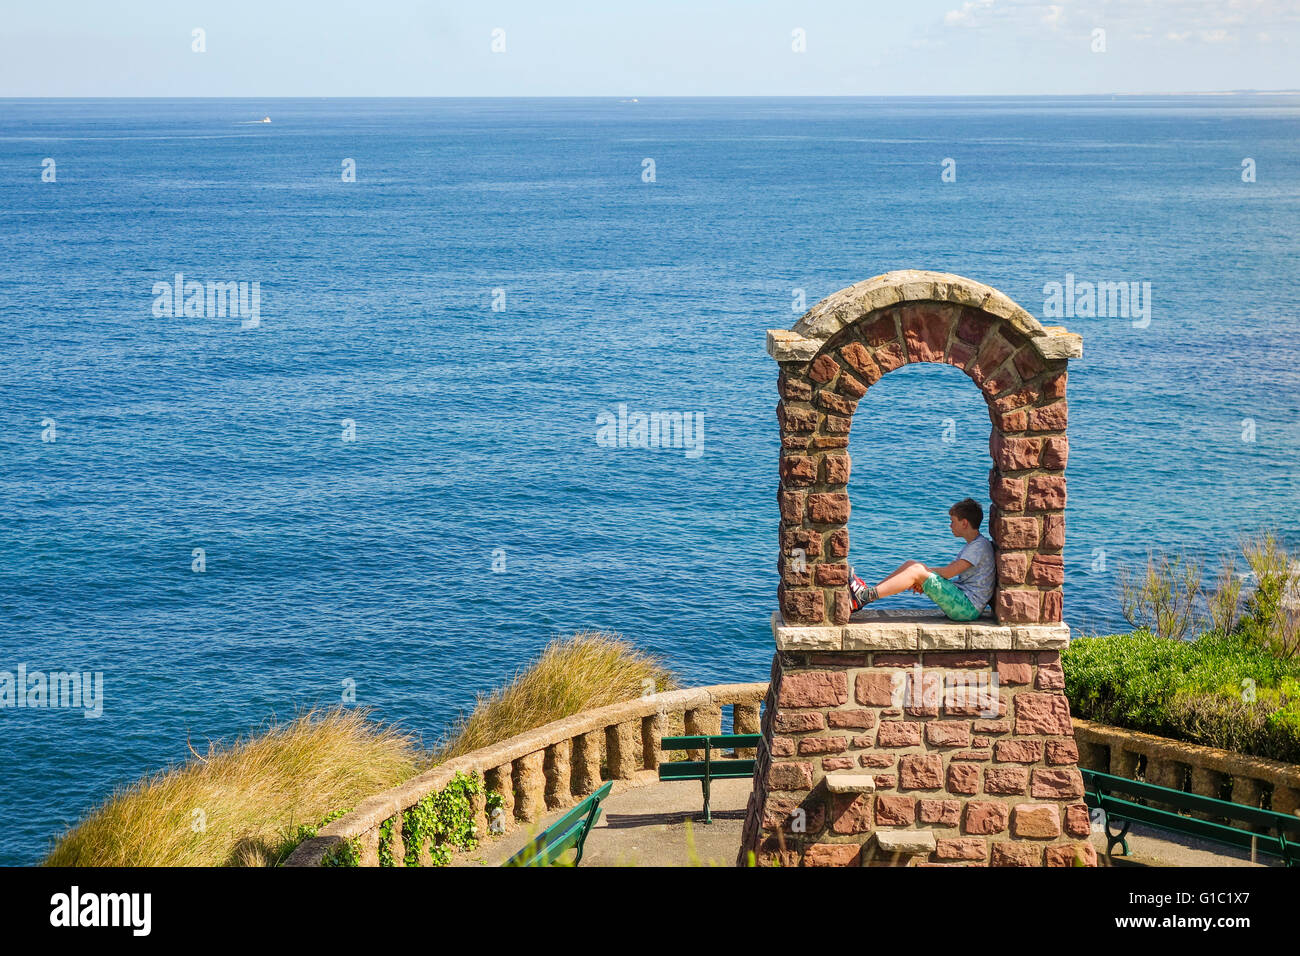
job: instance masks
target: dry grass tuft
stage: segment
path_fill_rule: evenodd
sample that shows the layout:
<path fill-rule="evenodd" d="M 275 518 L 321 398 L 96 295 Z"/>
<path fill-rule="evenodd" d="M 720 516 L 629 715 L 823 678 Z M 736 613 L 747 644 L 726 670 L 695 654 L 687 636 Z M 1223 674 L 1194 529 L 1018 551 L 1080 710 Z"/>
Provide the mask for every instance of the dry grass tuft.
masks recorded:
<path fill-rule="evenodd" d="M 421 757 L 413 738 L 367 719 L 365 711 L 350 709 L 315 710 L 229 745 L 213 744 L 192 762 L 157 773 L 117 792 L 58 840 L 44 864 L 56 866 L 259 866 L 276 863 L 277 850 L 302 824 L 315 824 L 331 812 L 350 807 L 363 798 L 388 788 L 414 775 Z"/>
<path fill-rule="evenodd" d="M 551 722 L 587 710 L 674 688 L 677 682 L 659 659 L 640 651 L 616 634 L 596 631 L 584 631 L 548 644 L 538 659 L 519 671 L 509 683 L 489 693 L 480 693 L 473 711 L 457 720 L 446 739 L 434 750 L 437 761 L 445 760 L 490 745 Z"/>

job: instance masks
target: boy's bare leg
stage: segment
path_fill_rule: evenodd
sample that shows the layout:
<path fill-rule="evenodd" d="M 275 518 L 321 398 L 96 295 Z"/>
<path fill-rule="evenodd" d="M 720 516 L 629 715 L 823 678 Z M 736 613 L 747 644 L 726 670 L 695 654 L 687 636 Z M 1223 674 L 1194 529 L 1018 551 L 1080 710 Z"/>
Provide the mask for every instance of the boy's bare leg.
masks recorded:
<path fill-rule="evenodd" d="M 923 563 L 918 561 L 907 561 L 877 585 L 876 590 L 879 597 L 885 597 L 918 587 L 925 579 L 931 573 Z"/>

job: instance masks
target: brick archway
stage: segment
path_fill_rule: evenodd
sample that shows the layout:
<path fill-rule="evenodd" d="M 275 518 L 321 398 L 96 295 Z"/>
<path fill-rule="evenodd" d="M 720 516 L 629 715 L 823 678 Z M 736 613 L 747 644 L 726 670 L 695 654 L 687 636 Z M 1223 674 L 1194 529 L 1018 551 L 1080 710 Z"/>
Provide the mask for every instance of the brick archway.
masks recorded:
<path fill-rule="evenodd" d="M 998 588 L 993 604 L 999 623 L 1059 622 L 1063 616 L 1065 470 L 1068 454 L 1066 384 L 1068 359 L 1082 354 L 1082 339 L 1060 327 L 1045 327 L 1001 292 L 957 275 L 907 270 L 882 275 L 837 292 L 810 309 L 791 330 L 769 330 L 767 351 L 780 365 L 777 417 L 781 428 L 779 606 L 786 625 L 835 625 L 849 622 L 848 568 L 850 503 L 848 438 L 858 401 L 884 374 L 913 362 L 940 362 L 958 367 L 977 385 L 988 406 L 991 426 L 988 528 L 997 553 Z"/>

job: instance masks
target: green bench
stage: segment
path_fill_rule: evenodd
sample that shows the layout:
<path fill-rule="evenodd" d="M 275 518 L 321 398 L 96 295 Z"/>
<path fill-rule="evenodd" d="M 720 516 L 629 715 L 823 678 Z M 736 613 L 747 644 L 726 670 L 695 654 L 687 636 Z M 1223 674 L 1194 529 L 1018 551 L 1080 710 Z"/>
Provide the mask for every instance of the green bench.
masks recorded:
<path fill-rule="evenodd" d="M 1280 858 L 1288 866 L 1300 865 L 1300 817 L 1243 805 L 1081 768 L 1085 787 L 1084 801 L 1090 808 L 1104 811 L 1108 860 L 1117 845 L 1122 845 L 1124 857 L 1130 853 L 1126 838 L 1131 823 L 1137 822 L 1166 830 Z M 1191 811 L 1198 811 L 1229 820 L 1228 825 L 1150 806 L 1153 802 Z M 1259 827 L 1263 832 L 1246 829 L 1252 825 Z M 1239 821 L 1246 826 L 1233 826 L 1230 821 Z M 1118 830 L 1112 828 L 1115 823 L 1123 824 Z"/>
<path fill-rule="evenodd" d="M 666 761 L 659 764 L 659 780 L 664 781 L 680 780 L 701 781 L 704 805 L 704 823 L 711 823 L 710 798 L 711 780 L 745 778 L 752 777 L 755 763 L 754 759 L 715 759 L 714 754 L 715 749 L 738 748 L 756 748 L 761 745 L 762 736 L 757 734 L 693 735 L 661 738 L 661 749 L 668 751 L 694 750 L 703 752 L 704 760 Z"/>
<path fill-rule="evenodd" d="M 559 820 L 533 839 L 503 865 L 509 867 L 552 866 L 563 853 L 576 847 L 576 856 L 570 865 L 577 866 L 581 861 L 586 838 L 601 815 L 601 803 L 610 795 L 614 781 L 609 781 L 574 807 Z"/>

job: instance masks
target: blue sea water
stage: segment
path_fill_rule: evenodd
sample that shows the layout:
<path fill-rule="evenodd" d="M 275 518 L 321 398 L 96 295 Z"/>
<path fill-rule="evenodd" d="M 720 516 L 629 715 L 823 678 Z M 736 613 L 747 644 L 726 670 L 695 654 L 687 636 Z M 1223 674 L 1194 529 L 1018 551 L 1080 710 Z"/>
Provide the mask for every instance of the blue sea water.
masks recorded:
<path fill-rule="evenodd" d="M 1054 319 L 1085 336 L 1085 357 L 1071 363 L 1066 617 L 1081 633 L 1121 629 L 1114 570 L 1159 546 L 1214 558 L 1246 531 L 1273 524 L 1294 544 L 1299 521 L 1300 96 L 936 100 L 0 100 L 0 501 L 0 669 L 102 671 L 103 717 L 67 710 L 0 709 L 0 864 L 36 862 L 58 832 L 120 785 L 188 755 L 186 740 L 226 739 L 356 687 L 356 703 L 433 739 L 476 692 L 502 682 L 558 633 L 609 628 L 667 659 L 687 685 L 766 678 L 776 583 L 776 367 L 763 350 L 765 329 L 791 326 L 802 308 L 848 284 L 898 267 L 949 270 L 994 285 L 1041 317 L 1046 283 L 1066 279 L 1150 282 L 1150 325 L 1116 317 Z M 956 369 L 927 365 L 890 373 L 861 403 L 852 434 L 852 562 L 869 579 L 911 556 L 936 564 L 956 554 L 945 510 L 958 497 L 986 498 L 988 417 L 977 391 Z M 260 282 L 262 321 L 155 316 L 153 286 L 178 274 L 201 280 Z M 619 407 L 703 415 L 702 453 L 599 446 L 595 422 Z M 44 159 L 55 160 L 56 182 L 41 182 Z M 1243 159 L 1255 160 L 1256 182 L 1242 182 Z M 956 181 L 942 182 L 943 160 L 955 159 Z"/>

